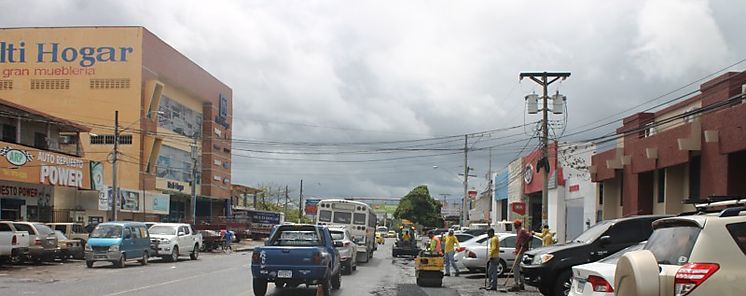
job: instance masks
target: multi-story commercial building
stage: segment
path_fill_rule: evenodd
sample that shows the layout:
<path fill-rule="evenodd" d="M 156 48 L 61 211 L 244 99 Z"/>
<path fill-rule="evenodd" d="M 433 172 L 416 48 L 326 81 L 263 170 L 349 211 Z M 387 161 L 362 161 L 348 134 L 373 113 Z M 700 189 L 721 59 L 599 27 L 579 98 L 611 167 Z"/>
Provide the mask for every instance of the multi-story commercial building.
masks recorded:
<path fill-rule="evenodd" d="M 744 93 L 746 89 L 746 72 L 724 74 L 701 85 L 698 94 L 656 112 L 637 113 L 624 119 L 623 124 L 616 132 L 618 137 L 616 147 L 593 156 L 591 169 L 593 181 L 600 185 L 597 194 L 598 205 L 602 210 L 604 219 L 643 214 L 676 214 L 695 209 L 691 206 L 681 202 L 687 199 L 698 199 L 704 197 L 730 195 L 746 195 L 746 141 L 746 107 Z"/>
<path fill-rule="evenodd" d="M 200 174 L 197 180 L 197 217 L 220 216 L 229 208 L 231 193 L 231 152 L 232 90 L 226 85 L 143 27 L 65 27 L 61 28 L 20 28 L 0 29 L 0 98 L 91 128 L 89 133 L 81 134 L 80 143 L 89 159 L 103 162 L 103 185 L 112 186 L 112 152 L 114 141 L 115 111 L 118 111 L 119 141 L 117 162 L 121 204 L 119 219 L 148 220 L 187 220 L 190 215 L 192 172 L 195 163 Z M 84 208 L 86 221 L 106 219 L 97 208 Z M 102 194 L 100 204 L 105 205 L 106 194 Z M 192 155 L 192 146 L 196 147 L 196 153 Z"/>

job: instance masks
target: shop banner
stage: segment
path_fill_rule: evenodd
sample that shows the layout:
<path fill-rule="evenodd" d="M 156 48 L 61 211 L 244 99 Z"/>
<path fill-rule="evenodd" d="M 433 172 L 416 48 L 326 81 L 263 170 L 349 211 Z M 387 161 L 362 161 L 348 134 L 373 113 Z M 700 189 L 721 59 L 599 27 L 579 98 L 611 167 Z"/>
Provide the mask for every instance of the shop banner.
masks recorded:
<path fill-rule="evenodd" d="M 145 192 L 145 212 L 151 214 L 169 214 L 170 206 L 170 195 L 159 193 Z"/>
<path fill-rule="evenodd" d="M 85 189 L 91 189 L 90 174 L 88 160 L 76 157 L 6 142 L 0 141 L 0 177 L 6 180 L 27 183 L 71 187 Z"/>
<path fill-rule="evenodd" d="M 0 181 L 0 198 L 19 198 L 23 199 L 30 198 L 41 198 L 46 200 L 50 200 L 53 193 L 53 187 L 35 184 L 29 184 L 14 182 Z"/>

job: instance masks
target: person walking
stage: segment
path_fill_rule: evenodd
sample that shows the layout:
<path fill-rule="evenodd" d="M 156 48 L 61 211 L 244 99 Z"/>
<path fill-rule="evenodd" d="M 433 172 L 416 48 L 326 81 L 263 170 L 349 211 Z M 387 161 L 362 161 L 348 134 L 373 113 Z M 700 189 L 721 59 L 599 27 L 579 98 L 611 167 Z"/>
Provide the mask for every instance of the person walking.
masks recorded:
<path fill-rule="evenodd" d="M 542 232 L 538 234 L 532 231 L 531 233 L 541 238 L 542 240 L 542 246 L 545 247 L 549 246 L 553 244 L 553 235 L 550 231 L 548 225 L 544 225 L 543 228 Z"/>
<path fill-rule="evenodd" d="M 516 219 L 513 224 L 516 234 L 516 243 L 514 252 L 515 260 L 521 260 L 525 252 L 528 250 L 531 239 L 530 233 L 526 230 L 522 228 L 522 223 L 520 219 Z M 520 291 L 524 290 L 524 279 L 521 271 L 520 264 L 516 264 L 514 270 L 514 286 L 507 291 L 513 292 Z"/>
<path fill-rule="evenodd" d="M 498 278 L 499 252 L 500 245 L 499 244 L 499 240 L 495 233 L 494 229 L 490 228 L 487 233 L 489 238 L 488 243 L 488 252 L 489 258 L 488 265 L 488 269 L 489 287 L 486 289 L 494 291 L 497 290 Z"/>
<path fill-rule="evenodd" d="M 460 246 L 458 239 L 454 234 L 454 232 L 451 228 L 448 233 L 444 240 L 445 262 L 445 276 L 450 276 L 450 267 L 452 266 L 455 272 L 454 276 L 459 277 L 459 271 L 457 266 L 454 260 L 455 249 Z"/>
<path fill-rule="evenodd" d="M 428 234 L 430 241 L 428 250 L 431 252 L 434 252 L 440 255 L 442 255 L 441 245 L 440 240 L 437 236 L 435 236 L 433 231 L 429 231 Z"/>
<path fill-rule="evenodd" d="M 231 244 L 233 240 L 233 232 L 228 229 L 225 230 L 223 237 L 224 243 L 223 247 L 223 251 L 228 253 L 229 255 L 232 251 L 232 249 Z"/>

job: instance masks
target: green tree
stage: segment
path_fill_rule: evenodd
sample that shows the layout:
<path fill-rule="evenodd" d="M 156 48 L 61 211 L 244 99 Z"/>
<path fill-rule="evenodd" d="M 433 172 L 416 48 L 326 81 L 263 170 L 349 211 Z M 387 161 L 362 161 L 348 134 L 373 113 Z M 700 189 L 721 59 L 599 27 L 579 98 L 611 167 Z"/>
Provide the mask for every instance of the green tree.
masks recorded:
<path fill-rule="evenodd" d="M 442 204 L 430 196 L 428 188 L 426 185 L 421 185 L 416 187 L 401 199 L 394 215 L 397 219 L 407 219 L 421 225 L 428 227 L 440 227 L 444 224 L 440 216 Z"/>

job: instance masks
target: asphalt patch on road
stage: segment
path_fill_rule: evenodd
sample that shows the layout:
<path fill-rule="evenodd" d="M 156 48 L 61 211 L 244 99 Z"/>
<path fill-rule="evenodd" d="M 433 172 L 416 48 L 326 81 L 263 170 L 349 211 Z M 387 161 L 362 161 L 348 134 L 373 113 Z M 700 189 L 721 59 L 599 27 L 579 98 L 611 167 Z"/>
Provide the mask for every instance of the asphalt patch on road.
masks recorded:
<path fill-rule="evenodd" d="M 441 287 L 442 288 L 423 288 L 418 286 L 414 284 L 401 284 L 397 286 L 397 296 L 460 296 L 458 291 L 453 289 Z"/>

